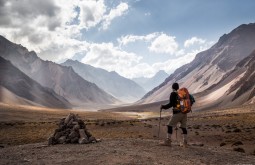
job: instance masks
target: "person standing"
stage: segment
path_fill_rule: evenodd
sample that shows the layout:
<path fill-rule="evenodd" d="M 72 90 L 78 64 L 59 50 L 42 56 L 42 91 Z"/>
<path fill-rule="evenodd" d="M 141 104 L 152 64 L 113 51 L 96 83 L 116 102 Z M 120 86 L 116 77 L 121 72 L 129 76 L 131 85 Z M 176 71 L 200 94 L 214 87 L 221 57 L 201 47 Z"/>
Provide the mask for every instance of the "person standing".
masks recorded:
<path fill-rule="evenodd" d="M 159 143 L 162 145 L 171 146 L 171 138 L 173 130 L 173 128 L 175 128 L 180 121 L 181 125 L 180 127 L 181 127 L 183 134 L 183 144 L 182 142 L 183 147 L 187 147 L 187 128 L 186 130 L 187 124 L 187 113 L 182 113 L 180 109 L 177 108 L 180 103 L 177 91 L 179 90 L 179 84 L 177 83 L 173 83 L 172 88 L 173 91 L 171 92 L 169 100 L 169 103 L 165 105 L 161 105 L 160 110 L 161 112 L 163 109 L 167 109 L 172 108 L 173 112 L 173 114 L 171 118 L 168 123 L 167 128 L 167 136 L 163 143 Z"/>

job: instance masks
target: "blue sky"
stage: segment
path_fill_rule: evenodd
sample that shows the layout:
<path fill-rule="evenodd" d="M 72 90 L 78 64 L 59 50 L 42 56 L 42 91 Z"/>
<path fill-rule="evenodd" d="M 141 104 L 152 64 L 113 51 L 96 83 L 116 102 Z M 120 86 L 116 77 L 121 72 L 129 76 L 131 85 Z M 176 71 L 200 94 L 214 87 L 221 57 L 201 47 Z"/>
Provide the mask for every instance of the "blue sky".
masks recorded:
<path fill-rule="evenodd" d="M 74 0 L 70 1 L 62 0 L 47 0 L 41 1 L 17 0 L 0 0 L 0 34 L 12 41 L 23 45 L 30 50 L 35 50 L 40 58 L 45 60 L 49 60 L 60 63 L 68 59 L 74 59 L 98 67 L 111 71 L 115 71 L 121 75 L 129 78 L 140 77 L 148 77 L 153 76 L 158 70 L 164 70 L 169 74 L 182 65 L 193 60 L 196 54 L 211 47 L 224 33 L 228 33 L 239 25 L 255 22 L 255 1 L 251 0 L 146 0 Z"/>

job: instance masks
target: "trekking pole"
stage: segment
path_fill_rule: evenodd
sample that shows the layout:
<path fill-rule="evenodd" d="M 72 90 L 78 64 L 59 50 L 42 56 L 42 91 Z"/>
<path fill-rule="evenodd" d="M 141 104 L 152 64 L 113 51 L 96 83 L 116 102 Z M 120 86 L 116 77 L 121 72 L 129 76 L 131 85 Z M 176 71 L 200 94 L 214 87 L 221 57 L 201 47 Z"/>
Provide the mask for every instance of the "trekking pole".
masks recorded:
<path fill-rule="evenodd" d="M 160 108 L 160 112 L 159 125 L 158 133 L 158 137 L 159 139 L 160 131 L 161 119 L 161 110 Z"/>

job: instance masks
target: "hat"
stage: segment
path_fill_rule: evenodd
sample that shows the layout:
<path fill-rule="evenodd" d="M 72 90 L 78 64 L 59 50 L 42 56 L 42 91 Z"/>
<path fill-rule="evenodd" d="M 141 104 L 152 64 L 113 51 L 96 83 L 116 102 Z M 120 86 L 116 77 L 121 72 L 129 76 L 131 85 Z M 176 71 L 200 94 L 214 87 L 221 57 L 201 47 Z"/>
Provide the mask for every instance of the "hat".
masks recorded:
<path fill-rule="evenodd" d="M 172 88 L 176 90 L 176 92 L 179 88 L 179 84 L 178 83 L 174 83 L 172 86 Z"/>

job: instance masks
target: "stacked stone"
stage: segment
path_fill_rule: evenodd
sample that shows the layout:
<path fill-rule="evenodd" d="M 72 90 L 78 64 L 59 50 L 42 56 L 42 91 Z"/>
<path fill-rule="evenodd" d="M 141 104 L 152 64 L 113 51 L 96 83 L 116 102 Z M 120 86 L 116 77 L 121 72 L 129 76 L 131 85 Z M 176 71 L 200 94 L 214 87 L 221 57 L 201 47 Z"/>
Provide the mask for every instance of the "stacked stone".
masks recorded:
<path fill-rule="evenodd" d="M 51 145 L 58 144 L 62 144 L 73 143 L 73 144 L 77 143 L 82 144 L 93 143 L 97 142 L 97 141 L 87 129 L 85 123 L 80 119 L 79 119 L 78 115 L 77 115 L 70 113 L 66 118 L 62 118 L 59 123 L 57 128 L 54 133 L 48 140 L 48 144 Z"/>

